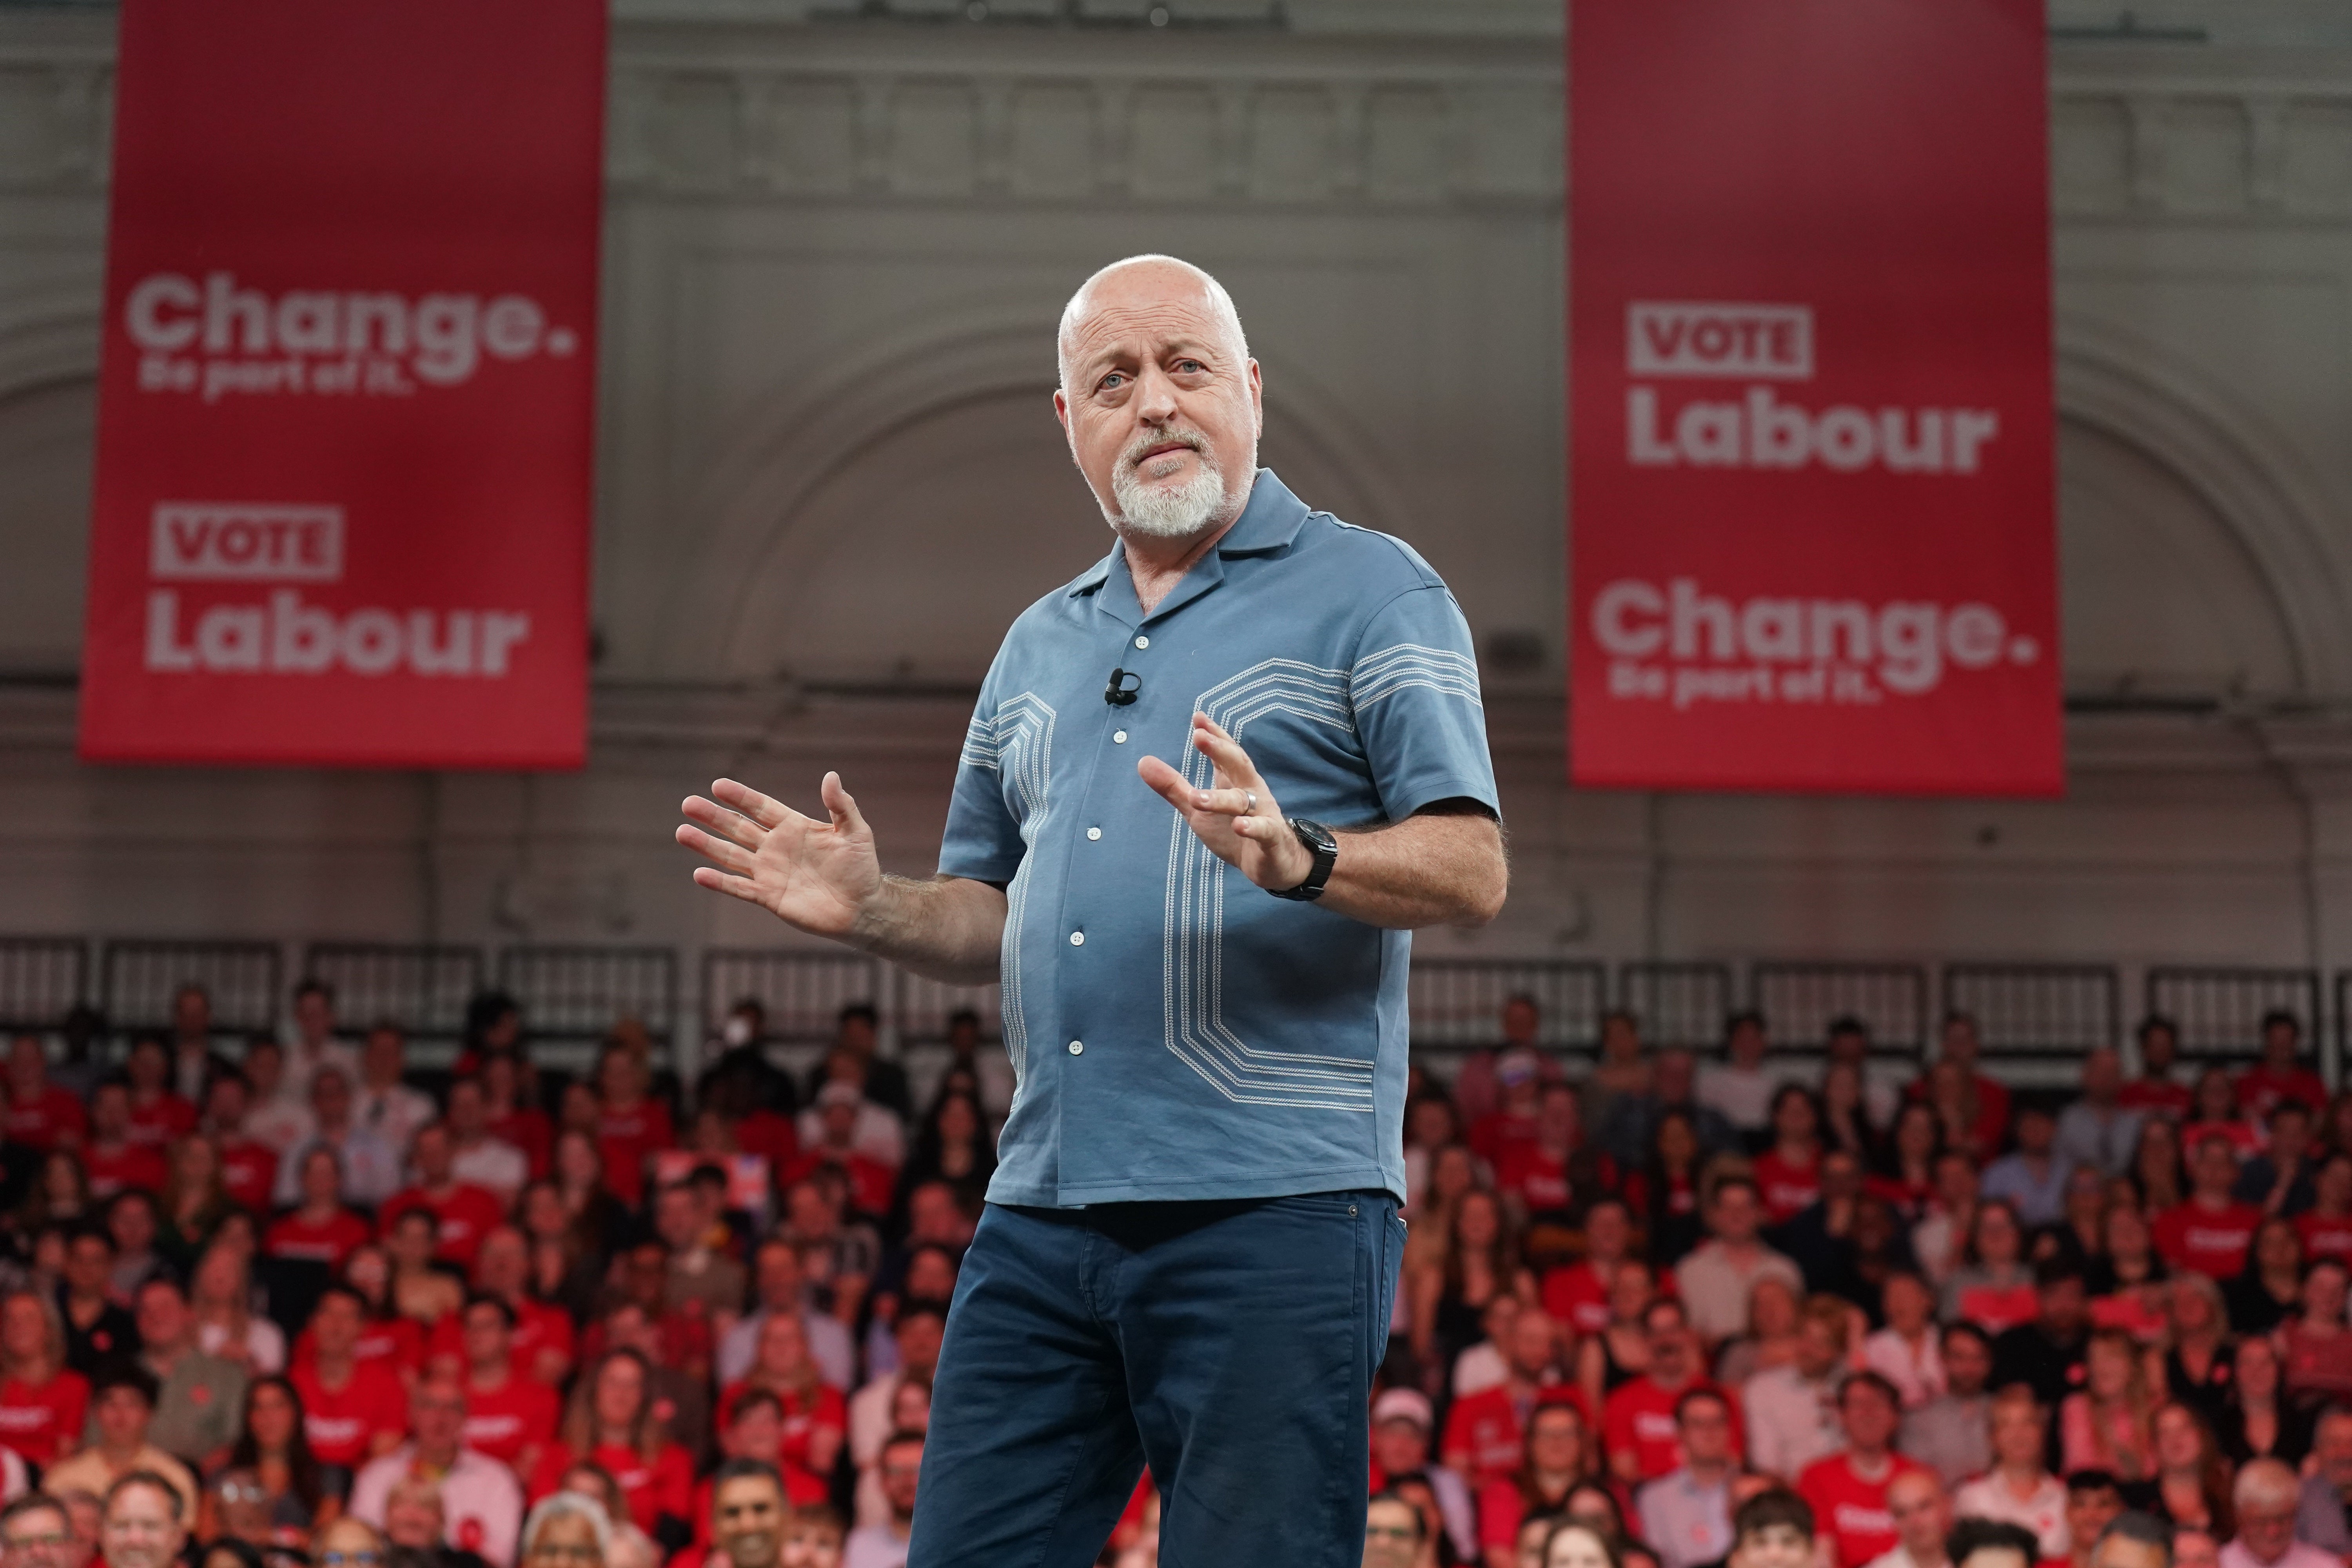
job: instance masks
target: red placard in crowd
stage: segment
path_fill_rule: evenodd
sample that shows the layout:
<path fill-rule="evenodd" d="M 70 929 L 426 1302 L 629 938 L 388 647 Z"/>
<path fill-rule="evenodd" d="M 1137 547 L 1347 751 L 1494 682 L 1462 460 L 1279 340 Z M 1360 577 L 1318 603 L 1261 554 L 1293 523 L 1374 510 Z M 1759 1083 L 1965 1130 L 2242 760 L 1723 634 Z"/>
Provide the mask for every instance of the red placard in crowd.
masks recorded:
<path fill-rule="evenodd" d="M 80 752 L 97 760 L 517 767 L 577 767 L 584 754 L 595 298 L 607 23 L 602 0 L 123 0 L 89 598 L 82 669 Z"/>
<path fill-rule="evenodd" d="M 1858 6 L 1843 0 L 1576 0 L 1570 28 L 1571 777 L 1580 784 L 1656 788 L 2050 795 L 2063 788 L 2062 697 L 2056 602 L 2044 46 L 2040 0 L 1916 0 Z"/>

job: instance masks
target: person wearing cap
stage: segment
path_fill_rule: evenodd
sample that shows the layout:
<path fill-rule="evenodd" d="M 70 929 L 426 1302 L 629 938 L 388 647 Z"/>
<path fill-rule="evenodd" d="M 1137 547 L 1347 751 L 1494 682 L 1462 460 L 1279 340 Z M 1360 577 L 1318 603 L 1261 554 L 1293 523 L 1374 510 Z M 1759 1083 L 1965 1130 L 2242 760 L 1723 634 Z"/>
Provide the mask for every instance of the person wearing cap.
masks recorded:
<path fill-rule="evenodd" d="M 1495 1068 L 1498 1103 L 1495 1111 L 1470 1125 L 1466 1140 L 1472 1151 L 1491 1166 L 1499 1163 L 1509 1150 L 1538 1137 L 1543 1060 L 1533 1046 L 1515 1046 L 1497 1056 Z"/>
<path fill-rule="evenodd" d="M 786 1189 L 828 1165 L 839 1170 L 849 1184 L 853 1206 L 865 1213 L 881 1215 L 890 1209 L 898 1174 L 897 1168 L 875 1158 L 860 1142 L 860 1117 L 871 1107 L 855 1085 L 836 1080 L 823 1084 L 816 1095 L 813 1108 L 803 1119 L 803 1151 L 784 1173 L 783 1184 Z"/>
<path fill-rule="evenodd" d="M 1427 1479 L 1444 1515 L 1445 1531 L 1465 1561 L 1475 1560 L 1477 1532 L 1475 1503 L 1463 1478 L 1450 1467 L 1431 1461 L 1434 1418 L 1432 1401 L 1417 1389 L 1401 1387 L 1387 1389 L 1374 1400 L 1371 1409 L 1372 1487 L 1377 1492 L 1393 1478 L 1417 1473 Z"/>

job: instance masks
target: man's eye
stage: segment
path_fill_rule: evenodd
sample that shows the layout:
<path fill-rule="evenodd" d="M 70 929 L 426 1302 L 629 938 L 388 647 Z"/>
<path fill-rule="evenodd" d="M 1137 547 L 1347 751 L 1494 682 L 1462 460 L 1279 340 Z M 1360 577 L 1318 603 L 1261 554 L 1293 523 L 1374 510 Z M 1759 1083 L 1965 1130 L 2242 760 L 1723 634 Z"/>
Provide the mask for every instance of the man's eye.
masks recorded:
<path fill-rule="evenodd" d="M 1115 384 L 1125 382 L 1124 373 L 1111 373 L 1104 377 L 1099 385 L 1102 390 L 1115 390 Z"/>
<path fill-rule="evenodd" d="M 1187 359 L 1178 362 L 1177 367 L 1180 371 L 1195 372 L 1204 369 L 1201 363 L 1196 360 Z"/>

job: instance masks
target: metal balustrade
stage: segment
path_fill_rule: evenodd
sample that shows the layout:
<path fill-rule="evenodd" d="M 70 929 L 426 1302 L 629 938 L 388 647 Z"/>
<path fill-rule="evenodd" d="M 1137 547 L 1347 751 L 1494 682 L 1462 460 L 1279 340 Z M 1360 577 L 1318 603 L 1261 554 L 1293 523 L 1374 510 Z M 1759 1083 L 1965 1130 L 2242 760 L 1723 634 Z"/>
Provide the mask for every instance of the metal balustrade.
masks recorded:
<path fill-rule="evenodd" d="M 1425 959 L 1413 963 L 1410 979 L 1410 1028 L 1416 1046 L 1460 1048 L 1490 1046 L 1499 1040 L 1501 1010 L 1511 996 L 1523 994 L 1533 997 L 1539 1011 L 1538 1043 L 1549 1048 L 1588 1053 L 1597 1048 L 1601 1014 L 1606 1010 L 1607 971 L 1601 963 L 1583 961 Z"/>
<path fill-rule="evenodd" d="M 116 1035 L 172 1026 L 173 999 L 188 984 L 202 986 L 209 998 L 212 1031 L 216 1035 L 262 1032 L 275 1028 L 284 991 L 281 947 L 273 941 L 110 940 L 101 959 L 100 1005 Z"/>
<path fill-rule="evenodd" d="M 527 1037 L 535 1046 L 551 1046 L 568 1065 L 583 1063 L 620 1018 L 639 1021 L 658 1046 L 670 1043 L 677 1015 L 677 954 L 668 947 L 513 946 L 500 952 L 498 984 L 521 1006 Z"/>
<path fill-rule="evenodd" d="M 2150 968 L 2145 979 L 2146 1012 L 2169 1018 L 2175 1025 L 2182 1056 L 2192 1058 L 2230 1060 L 2257 1056 L 2261 1046 L 2261 1019 L 2271 1011 L 2284 1011 L 2297 1019 L 2307 1049 L 2321 1044 L 2321 975 L 2314 969 L 2171 965 Z"/>
<path fill-rule="evenodd" d="M 1635 1016 L 1646 1042 L 1708 1051 L 1720 1047 L 1726 1019 L 1736 1009 L 1731 966 L 1717 962 L 1638 962 L 1619 965 L 1617 1005 Z"/>
<path fill-rule="evenodd" d="M 1967 1013 L 1975 1020 L 1981 1049 L 1988 1057 L 2080 1057 L 2095 1047 L 2119 1046 L 2122 1029 L 2120 977 L 2113 965 L 1958 963 L 1945 966 L 1942 975 L 1943 1010 Z"/>
<path fill-rule="evenodd" d="M 1868 1030 L 1876 1053 L 1916 1057 L 1924 1051 L 1929 1030 L 1927 970 L 1922 964 L 1772 960 L 1754 963 L 1749 976 L 1749 1005 L 1763 1014 L 1774 1044 L 1806 1048 L 1822 1045 L 1832 1023 L 1843 1017 L 1858 1018 Z"/>
<path fill-rule="evenodd" d="M 369 1027 L 380 1023 L 392 1023 L 415 1041 L 457 1041 L 463 1037 L 467 1004 L 486 985 L 488 966 L 481 949 L 461 946 L 320 942 L 305 947 L 301 973 L 332 987 L 339 1017 L 347 1027 Z"/>
<path fill-rule="evenodd" d="M 79 937 L 0 936 L 0 1031 L 45 1033 L 61 1029 L 70 1013 L 89 1000 L 89 953 L 88 942 Z"/>

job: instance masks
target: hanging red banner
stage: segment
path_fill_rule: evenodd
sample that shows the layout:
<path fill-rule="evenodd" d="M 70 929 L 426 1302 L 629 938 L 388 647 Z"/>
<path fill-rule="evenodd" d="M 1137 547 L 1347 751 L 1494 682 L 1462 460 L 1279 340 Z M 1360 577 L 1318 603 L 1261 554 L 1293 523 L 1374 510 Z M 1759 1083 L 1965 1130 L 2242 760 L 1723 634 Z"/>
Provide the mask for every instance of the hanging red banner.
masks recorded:
<path fill-rule="evenodd" d="M 595 302 L 606 26 L 602 0 L 123 0 L 89 592 L 81 679 L 80 752 L 90 760 L 575 768 L 584 758 Z"/>
<path fill-rule="evenodd" d="M 2053 795 L 2064 783 L 2055 543 L 2043 9 L 2038 0 L 1574 0 L 1570 41 L 1571 779 L 1583 785 L 1718 790 Z"/>

